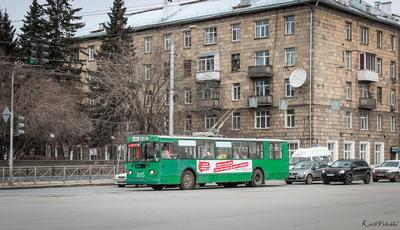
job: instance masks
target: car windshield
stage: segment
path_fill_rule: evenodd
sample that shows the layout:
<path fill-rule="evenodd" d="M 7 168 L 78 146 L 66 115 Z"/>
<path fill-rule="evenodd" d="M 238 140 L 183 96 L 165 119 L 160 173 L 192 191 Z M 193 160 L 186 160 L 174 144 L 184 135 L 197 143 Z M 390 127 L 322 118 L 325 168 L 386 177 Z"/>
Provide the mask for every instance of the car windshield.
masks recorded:
<path fill-rule="evenodd" d="M 295 169 L 310 169 L 312 167 L 313 163 L 314 162 L 301 162 L 297 164 L 292 168 Z"/>
<path fill-rule="evenodd" d="M 290 165 L 295 165 L 299 163 L 300 162 L 306 161 L 308 159 L 305 157 L 292 157 L 290 160 Z"/>
<path fill-rule="evenodd" d="M 399 166 L 399 162 L 384 162 L 379 166 L 382 167 L 398 167 Z"/>
<path fill-rule="evenodd" d="M 333 163 L 330 167 L 333 168 L 350 168 L 352 166 L 352 162 L 350 161 L 337 161 Z"/>

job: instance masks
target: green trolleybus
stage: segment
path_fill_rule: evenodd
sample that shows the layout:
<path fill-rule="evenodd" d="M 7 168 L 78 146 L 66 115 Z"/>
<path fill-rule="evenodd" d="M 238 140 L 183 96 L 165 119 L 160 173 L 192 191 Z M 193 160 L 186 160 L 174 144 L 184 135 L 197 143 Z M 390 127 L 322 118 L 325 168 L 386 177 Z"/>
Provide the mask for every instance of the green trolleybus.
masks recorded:
<path fill-rule="evenodd" d="M 235 187 L 239 184 L 245 184 L 252 187 L 264 185 L 265 179 L 274 180 L 281 180 L 287 178 L 289 171 L 289 166 L 288 147 L 287 142 L 281 140 L 265 139 L 231 138 L 207 137 L 181 136 L 169 136 L 148 135 L 144 136 L 129 136 L 128 139 L 129 160 L 126 164 L 128 174 L 126 180 L 127 185 L 147 185 L 156 190 L 161 190 L 167 187 L 174 187 L 178 186 L 182 189 L 192 189 L 198 185 L 202 186 L 207 183 L 215 183 L 228 187 Z"/>

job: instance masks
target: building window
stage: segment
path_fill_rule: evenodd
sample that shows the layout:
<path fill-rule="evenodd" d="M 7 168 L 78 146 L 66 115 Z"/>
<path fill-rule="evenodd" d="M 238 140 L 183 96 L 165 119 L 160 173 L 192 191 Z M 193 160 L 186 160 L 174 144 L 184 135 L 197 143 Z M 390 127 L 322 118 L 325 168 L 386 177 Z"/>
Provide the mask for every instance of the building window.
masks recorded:
<path fill-rule="evenodd" d="M 184 60 L 184 76 L 187 77 L 191 77 L 192 71 L 192 61 L 190 60 Z"/>
<path fill-rule="evenodd" d="M 346 111 L 346 128 L 348 129 L 352 129 L 352 112 L 350 111 Z"/>
<path fill-rule="evenodd" d="M 366 160 L 368 163 L 369 161 L 369 159 L 367 159 L 367 152 L 368 144 L 360 144 L 360 158 Z"/>
<path fill-rule="evenodd" d="M 232 54 L 231 59 L 232 67 L 231 71 L 234 72 L 238 72 L 240 69 L 240 54 Z"/>
<path fill-rule="evenodd" d="M 392 109 L 393 110 L 394 110 L 396 103 L 396 92 L 393 88 L 390 92 L 390 105 Z"/>
<path fill-rule="evenodd" d="M 377 58 L 377 73 L 381 75 L 382 75 L 382 59 L 381 58 Z"/>
<path fill-rule="evenodd" d="M 145 37 L 144 40 L 144 44 L 145 44 L 144 48 L 144 52 L 147 53 L 151 53 L 152 51 L 152 37 Z"/>
<path fill-rule="evenodd" d="M 285 87 L 285 97 L 294 97 L 294 89 L 290 84 L 289 79 L 285 79 L 284 83 Z"/>
<path fill-rule="evenodd" d="M 377 87 L 377 102 L 382 103 L 382 87 Z"/>
<path fill-rule="evenodd" d="M 215 69 L 214 63 L 215 57 L 216 56 L 206 56 L 204 57 L 200 57 L 199 62 L 199 67 L 198 71 L 201 72 L 214 71 Z"/>
<path fill-rule="evenodd" d="M 189 114 L 185 116 L 184 125 L 184 132 L 187 133 L 191 133 L 192 131 L 192 116 L 193 115 Z"/>
<path fill-rule="evenodd" d="M 215 115 L 205 115 L 205 129 L 208 130 L 212 128 L 218 120 L 217 116 Z"/>
<path fill-rule="evenodd" d="M 369 28 L 365 27 L 360 27 L 360 42 L 363 44 L 368 44 L 369 40 Z"/>
<path fill-rule="evenodd" d="M 266 20 L 260 20 L 255 22 L 255 38 L 265 38 L 269 36 L 269 20 L 265 19 Z"/>
<path fill-rule="evenodd" d="M 352 83 L 350 82 L 346 82 L 345 88 L 346 100 L 352 100 Z"/>
<path fill-rule="evenodd" d="M 240 24 L 233 24 L 232 27 L 232 41 L 235 42 L 240 41 Z"/>
<path fill-rule="evenodd" d="M 396 130 L 396 117 L 395 116 L 391 116 L 391 132 L 395 132 Z"/>
<path fill-rule="evenodd" d="M 169 130 L 169 118 L 170 117 L 166 116 L 164 118 L 164 131 L 166 134 Z"/>
<path fill-rule="evenodd" d="M 285 113 L 285 128 L 294 128 L 295 126 L 295 110 L 291 109 L 293 110 L 286 110 Z"/>
<path fill-rule="evenodd" d="M 344 159 L 351 159 L 353 154 L 353 144 L 351 143 L 345 143 L 344 146 Z"/>
<path fill-rule="evenodd" d="M 152 93 L 153 92 L 150 91 L 146 92 L 145 99 L 145 106 L 150 107 L 152 103 Z"/>
<path fill-rule="evenodd" d="M 184 31 L 184 48 L 191 48 L 192 44 L 192 36 L 191 31 Z"/>
<path fill-rule="evenodd" d="M 382 116 L 383 115 L 379 114 L 377 116 L 376 126 L 377 124 L 377 131 L 382 131 Z"/>
<path fill-rule="evenodd" d="M 95 106 L 96 104 L 96 100 L 94 99 L 90 99 L 89 102 L 90 106 Z"/>
<path fill-rule="evenodd" d="M 201 99 L 206 100 L 218 99 L 219 97 L 219 89 L 217 88 L 201 87 L 200 90 Z"/>
<path fill-rule="evenodd" d="M 296 59 L 295 56 L 295 48 L 291 47 L 293 48 L 286 48 L 285 51 L 285 66 L 294 66 L 295 64 Z"/>
<path fill-rule="evenodd" d="M 217 42 L 217 28 L 215 27 L 211 27 L 213 28 L 208 28 L 204 30 L 204 43 L 205 45 L 216 44 Z"/>
<path fill-rule="evenodd" d="M 345 22 L 345 34 L 346 40 L 347 40 L 351 41 L 352 39 L 352 23 L 350 22 Z"/>
<path fill-rule="evenodd" d="M 377 48 L 382 48 L 383 40 L 383 32 L 381 31 L 377 31 Z"/>
<path fill-rule="evenodd" d="M 240 94 L 240 83 L 233 83 L 232 86 L 232 100 L 239 100 L 241 95 Z"/>
<path fill-rule="evenodd" d="M 377 144 L 376 142 L 375 147 L 375 165 L 379 165 L 383 162 L 384 158 L 383 149 L 383 144 L 381 143 Z"/>
<path fill-rule="evenodd" d="M 145 80 L 151 80 L 152 74 L 152 66 L 151 64 L 147 64 L 144 66 Z"/>
<path fill-rule="evenodd" d="M 169 50 L 171 49 L 171 45 L 172 39 L 171 34 L 165 34 L 164 37 L 164 48 L 165 50 Z"/>
<path fill-rule="evenodd" d="M 396 36 L 395 35 L 391 35 L 391 49 L 392 51 L 396 51 Z"/>
<path fill-rule="evenodd" d="M 286 16 L 285 19 L 285 35 L 290 35 L 295 33 L 295 17 L 293 16 Z"/>
<path fill-rule="evenodd" d="M 352 66 L 352 52 L 347 50 L 345 51 L 344 52 L 344 61 L 345 69 L 347 70 L 351 70 Z"/>
<path fill-rule="evenodd" d="M 185 98 L 185 104 L 192 104 L 192 89 L 190 88 L 185 88 L 185 96 L 184 94 Z"/>
<path fill-rule="evenodd" d="M 258 66 L 265 65 L 269 65 L 269 51 L 267 50 L 263 51 L 259 51 L 255 52 L 255 65 Z"/>
<path fill-rule="evenodd" d="M 268 81 L 266 80 L 256 80 L 255 83 L 255 96 L 265 96 L 270 95 L 270 85 Z"/>
<path fill-rule="evenodd" d="M 360 97 L 363 98 L 369 98 L 369 86 L 365 84 L 360 84 Z"/>
<path fill-rule="evenodd" d="M 375 71 L 376 69 L 376 55 L 372 53 L 360 53 L 360 70 L 366 70 Z"/>
<path fill-rule="evenodd" d="M 289 157 L 291 157 L 295 151 L 299 148 L 299 141 L 288 141 L 288 147 Z"/>
<path fill-rule="evenodd" d="M 94 52 L 94 46 L 89 46 L 88 49 L 88 61 L 93 61 L 94 59 L 95 50 Z"/>
<path fill-rule="evenodd" d="M 258 129 L 265 129 L 270 128 L 270 111 L 255 111 L 255 128 Z"/>
<path fill-rule="evenodd" d="M 391 79 L 395 81 L 396 79 L 396 62 L 392 61 L 391 60 L 390 69 L 390 75 Z"/>
<path fill-rule="evenodd" d="M 232 115 L 232 130 L 240 130 L 240 113 L 238 112 L 234 113 Z"/>
<path fill-rule="evenodd" d="M 360 117 L 360 126 L 361 130 L 368 130 L 369 123 L 368 119 L 369 121 L 368 117 L 369 119 L 369 114 L 365 113 L 362 113 Z"/>

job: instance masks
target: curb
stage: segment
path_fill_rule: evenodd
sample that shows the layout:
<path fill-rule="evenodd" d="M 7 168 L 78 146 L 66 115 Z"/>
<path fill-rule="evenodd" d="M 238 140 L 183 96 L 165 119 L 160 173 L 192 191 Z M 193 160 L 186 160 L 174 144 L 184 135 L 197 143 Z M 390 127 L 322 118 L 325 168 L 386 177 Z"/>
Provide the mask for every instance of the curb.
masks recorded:
<path fill-rule="evenodd" d="M 0 187 L 0 191 L 3 190 L 8 190 L 27 189 L 32 189 L 51 188 L 56 188 L 71 187 L 75 187 L 94 186 L 107 186 L 114 185 L 114 183 L 108 182 L 106 183 L 99 183 L 81 184 L 53 184 L 47 185 L 28 185 L 24 186 L 18 185 L 10 186 Z"/>

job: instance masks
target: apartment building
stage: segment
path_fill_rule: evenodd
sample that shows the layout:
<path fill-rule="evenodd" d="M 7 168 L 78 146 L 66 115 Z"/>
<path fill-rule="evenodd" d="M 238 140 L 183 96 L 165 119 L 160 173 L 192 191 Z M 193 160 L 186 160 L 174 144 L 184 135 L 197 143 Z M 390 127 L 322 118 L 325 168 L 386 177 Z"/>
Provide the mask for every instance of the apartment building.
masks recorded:
<path fill-rule="evenodd" d="M 135 45 L 142 50 L 143 75 L 152 67 L 145 62 L 151 59 L 155 44 L 161 44 L 167 58 L 170 51 L 170 45 L 174 43 L 176 70 L 175 74 L 177 102 L 175 106 L 174 127 L 176 135 L 209 130 L 224 114 L 230 115 L 219 132 L 224 136 L 257 137 L 268 137 L 288 140 L 291 153 L 299 147 L 326 146 L 331 150 L 333 158 L 362 158 L 371 164 L 378 164 L 384 160 L 398 158 L 399 134 L 399 114 L 398 95 L 400 91 L 398 73 L 400 24 L 388 10 L 389 6 L 385 3 L 372 6 L 360 0 L 305 0 L 301 1 L 287 0 L 274 1 L 258 0 L 221 0 L 217 1 L 198 1 L 181 4 L 177 1 L 165 1 L 163 8 L 129 15 L 128 22 L 135 30 L 133 34 Z M 87 60 L 87 68 L 95 68 L 94 54 L 105 32 L 97 32 L 85 35 L 81 46 L 88 49 L 80 58 Z M 306 82 L 298 88 L 292 87 L 288 78 L 295 69 L 304 69 L 307 74 Z"/>

